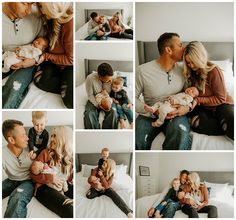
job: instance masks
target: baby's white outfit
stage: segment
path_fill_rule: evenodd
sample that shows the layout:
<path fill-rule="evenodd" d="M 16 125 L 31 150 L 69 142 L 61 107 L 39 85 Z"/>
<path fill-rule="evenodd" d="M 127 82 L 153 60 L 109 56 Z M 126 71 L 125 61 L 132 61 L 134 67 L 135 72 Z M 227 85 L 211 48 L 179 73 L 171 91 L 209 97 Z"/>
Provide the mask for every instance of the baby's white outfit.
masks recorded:
<path fill-rule="evenodd" d="M 190 193 L 186 193 L 185 196 L 185 198 L 188 198 L 193 200 L 196 204 L 201 206 L 202 204 L 199 199 L 201 199 L 196 195 L 191 195 Z"/>
<path fill-rule="evenodd" d="M 101 105 L 101 102 L 103 98 L 108 98 L 111 104 L 112 104 L 113 101 L 112 98 L 110 98 L 109 94 L 105 91 L 106 92 L 103 91 L 99 93 L 95 96 L 96 102 L 99 104 L 97 105 Z"/>
<path fill-rule="evenodd" d="M 41 173 L 44 174 L 52 174 L 56 176 L 61 180 L 63 181 L 63 183 L 62 187 L 58 187 L 55 185 L 51 183 L 46 184 L 49 186 L 49 187 L 61 192 L 66 192 L 68 190 L 68 186 L 66 176 L 60 172 L 58 168 L 55 166 L 51 167 L 49 167 L 49 168 L 42 171 Z"/>
<path fill-rule="evenodd" d="M 10 67 L 13 65 L 18 63 L 22 61 L 17 57 L 20 57 L 34 59 L 37 61 L 38 61 L 39 57 L 42 53 L 42 51 L 38 48 L 35 47 L 31 44 L 28 45 L 20 46 L 20 51 L 19 49 L 18 56 L 16 52 L 10 51 L 6 51 L 2 56 L 2 61 L 4 61 L 4 66 L 3 64 L 2 72 L 5 73 L 10 71 Z"/>
<path fill-rule="evenodd" d="M 192 107 L 193 97 L 183 92 L 169 97 L 163 102 L 160 101 L 156 103 L 151 107 L 153 110 L 153 112 L 156 112 L 158 109 L 159 114 L 159 118 L 154 122 L 157 127 L 159 127 L 163 124 L 167 114 L 175 110 L 171 103 L 173 103 L 177 105 L 182 105 Z"/>

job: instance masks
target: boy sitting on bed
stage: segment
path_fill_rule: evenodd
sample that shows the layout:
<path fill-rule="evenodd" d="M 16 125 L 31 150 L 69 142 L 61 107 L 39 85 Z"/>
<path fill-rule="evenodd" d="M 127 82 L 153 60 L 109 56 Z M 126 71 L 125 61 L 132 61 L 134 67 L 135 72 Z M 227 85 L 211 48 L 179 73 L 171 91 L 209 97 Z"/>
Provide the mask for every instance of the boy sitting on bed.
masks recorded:
<path fill-rule="evenodd" d="M 60 173 L 57 167 L 53 166 L 54 167 L 49 167 L 47 163 L 44 163 L 40 161 L 33 161 L 30 168 L 31 173 L 35 175 L 44 174 L 49 174 L 56 175 L 60 180 L 61 184 L 57 185 L 50 183 L 47 184 L 49 187 L 54 189 L 62 193 L 62 194 L 67 191 L 68 191 L 68 186 L 66 178 L 66 176 L 61 174 Z M 37 187 L 37 182 L 35 187 L 36 189 Z"/>
<path fill-rule="evenodd" d="M 131 130 L 133 127 L 133 118 L 132 103 L 130 103 L 127 93 L 123 88 L 124 83 L 124 79 L 122 77 L 118 77 L 112 80 L 112 89 L 110 93 L 110 97 L 112 98 L 114 103 L 116 104 L 117 110 L 118 115 L 120 124 L 120 128 L 123 129 L 125 128 L 125 116 L 126 116 L 130 124 Z"/>
<path fill-rule="evenodd" d="M 195 87 L 188 87 L 184 92 L 173 95 L 167 98 L 164 102 L 160 101 L 156 103 L 152 106 L 149 106 L 145 104 L 144 107 L 145 111 L 152 113 L 156 113 L 154 112 L 158 111 L 158 119 L 154 122 L 152 122 L 152 126 L 155 127 L 159 127 L 163 124 L 168 113 L 172 112 L 172 111 L 176 110 L 175 106 L 177 105 L 188 106 L 191 108 L 193 108 L 195 103 L 194 100 L 199 94 L 199 92 L 197 88 Z"/>
<path fill-rule="evenodd" d="M 182 191 L 180 188 L 180 179 L 178 178 L 174 178 L 172 181 L 172 186 L 167 193 L 162 201 L 155 208 L 155 212 L 151 215 L 153 216 L 149 216 L 149 218 L 154 218 L 152 217 L 160 218 L 162 217 L 161 213 L 168 204 L 169 203 L 179 203 L 179 207 L 180 205 L 179 199 L 178 197 L 178 193 Z"/>
<path fill-rule="evenodd" d="M 21 58 L 29 58 L 34 59 L 37 61 L 38 61 L 40 56 L 45 50 L 49 45 L 49 43 L 47 39 L 42 37 L 38 37 L 40 38 L 35 39 L 32 44 L 21 46 L 15 49 L 15 51 L 6 51 L 2 56 L 2 61 L 4 61 L 2 72 L 5 73 L 9 72 L 12 65 L 16 64 L 22 61 Z"/>

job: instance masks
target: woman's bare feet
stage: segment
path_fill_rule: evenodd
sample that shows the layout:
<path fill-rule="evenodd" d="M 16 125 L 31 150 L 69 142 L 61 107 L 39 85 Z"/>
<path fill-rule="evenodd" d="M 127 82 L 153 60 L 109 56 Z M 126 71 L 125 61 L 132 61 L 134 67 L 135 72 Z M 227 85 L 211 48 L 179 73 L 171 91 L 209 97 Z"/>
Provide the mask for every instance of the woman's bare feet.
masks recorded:
<path fill-rule="evenodd" d="M 131 213 L 130 211 L 127 215 L 128 218 L 134 218 L 132 211 Z"/>

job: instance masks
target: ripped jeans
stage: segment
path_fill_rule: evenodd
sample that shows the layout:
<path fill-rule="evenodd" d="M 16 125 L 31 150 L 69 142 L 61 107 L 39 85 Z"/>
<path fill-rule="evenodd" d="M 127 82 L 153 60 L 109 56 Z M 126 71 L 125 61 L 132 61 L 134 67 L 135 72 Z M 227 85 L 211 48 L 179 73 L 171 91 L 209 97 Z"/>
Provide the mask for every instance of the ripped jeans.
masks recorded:
<path fill-rule="evenodd" d="M 234 105 L 224 104 L 221 105 L 216 107 L 216 111 L 214 111 L 207 109 L 202 106 L 197 106 L 194 110 L 194 111 L 189 114 L 192 119 L 192 130 L 196 132 L 201 134 L 212 135 L 226 135 L 233 140 L 234 140 Z"/>
<path fill-rule="evenodd" d="M 2 199 L 7 198 L 5 197 L 9 196 L 9 198 L 6 210 L 4 216 L 4 218 L 26 218 L 27 214 L 27 205 L 31 200 L 33 196 L 34 186 L 31 180 L 17 181 L 12 180 L 8 179 L 5 179 L 2 183 Z"/>
<path fill-rule="evenodd" d="M 164 124 L 160 127 L 152 127 L 152 122 L 157 120 L 155 118 L 151 118 L 140 115 L 136 118 L 135 133 L 135 139 L 136 143 L 135 144 L 136 150 L 150 150 L 151 148 L 152 143 L 156 136 L 162 131 L 163 131 L 165 135 L 165 139 L 163 144 L 162 146 L 163 150 L 191 150 L 192 138 L 191 134 L 189 133 L 190 131 L 190 126 L 188 118 L 185 116 L 180 116 L 175 118 L 171 120 L 165 120 Z"/>
<path fill-rule="evenodd" d="M 35 71 L 36 71 L 36 67 L 34 65 L 33 67 L 25 68 L 21 69 L 11 72 L 7 81 L 3 87 L 2 88 L 2 108 L 5 109 L 15 109 L 19 108 L 20 105 L 26 95 L 28 91 L 28 87 L 32 80 L 32 76 Z"/>

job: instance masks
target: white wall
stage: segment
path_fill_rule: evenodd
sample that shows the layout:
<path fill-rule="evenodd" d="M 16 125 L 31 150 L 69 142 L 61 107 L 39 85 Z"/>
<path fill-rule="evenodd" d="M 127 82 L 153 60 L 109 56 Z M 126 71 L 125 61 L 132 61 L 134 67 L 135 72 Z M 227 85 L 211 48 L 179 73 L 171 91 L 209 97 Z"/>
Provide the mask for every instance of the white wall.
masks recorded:
<path fill-rule="evenodd" d="M 115 131 L 104 131 L 100 132 L 96 131 L 92 131 L 86 132 L 87 131 L 83 132 L 77 132 L 76 135 L 76 153 L 100 153 L 102 148 L 107 147 L 108 147 L 111 153 L 133 152 L 133 133 L 129 131 L 113 132 Z"/>
<path fill-rule="evenodd" d="M 68 110 L 66 111 L 47 111 L 47 117 L 48 121 L 47 121 L 46 125 L 50 126 L 59 125 L 73 125 L 73 111 L 68 111 Z M 12 111 L 8 112 L 4 111 L 2 115 L 2 119 L 3 121 L 7 119 L 14 119 L 19 120 L 23 122 L 25 127 L 29 127 L 33 126 L 32 123 L 32 111 Z"/>
<path fill-rule="evenodd" d="M 133 59 L 133 44 L 129 42 L 120 42 L 114 43 L 108 42 L 90 43 L 86 43 L 82 42 L 84 43 L 77 43 L 76 46 L 76 84 L 77 86 L 84 82 L 85 78 L 85 74 L 84 59 L 89 59 L 108 60 L 115 60 L 128 61 L 132 61 Z"/>
<path fill-rule="evenodd" d="M 161 34 L 165 32 L 177 32 L 183 41 L 195 40 L 204 41 L 220 41 L 233 42 L 234 38 L 234 15 L 233 8 L 234 10 L 233 2 L 223 3 L 208 3 L 204 2 L 200 3 L 186 3 L 181 2 L 171 3 L 162 2 L 156 3 L 148 3 L 136 3 L 136 39 L 144 41 L 156 41 Z"/>
<path fill-rule="evenodd" d="M 132 3 L 130 2 L 78 2 L 80 3 L 76 3 L 76 30 L 78 30 L 84 23 L 85 25 L 85 19 L 84 10 L 87 9 L 123 9 L 123 19 L 122 19 L 124 23 L 127 23 L 127 17 L 133 15 L 133 10 Z"/>
<path fill-rule="evenodd" d="M 157 192 L 161 192 L 170 182 L 174 177 L 178 177 L 180 171 L 184 169 L 191 171 L 234 171 L 234 161 L 232 152 L 190 152 L 178 152 L 172 153 L 174 152 L 164 153 L 142 153 L 136 154 L 136 175 L 138 175 L 138 165 L 150 166 L 151 173 L 153 169 L 153 177 L 156 178 L 157 188 Z"/>

